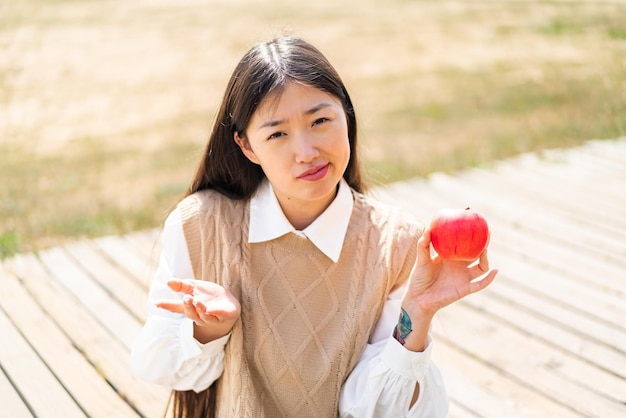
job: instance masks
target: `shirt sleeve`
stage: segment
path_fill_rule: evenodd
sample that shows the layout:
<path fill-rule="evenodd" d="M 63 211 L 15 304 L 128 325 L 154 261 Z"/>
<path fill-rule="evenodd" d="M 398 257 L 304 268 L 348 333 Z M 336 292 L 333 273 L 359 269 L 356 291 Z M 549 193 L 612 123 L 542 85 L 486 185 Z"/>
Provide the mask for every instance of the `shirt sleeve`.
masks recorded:
<path fill-rule="evenodd" d="M 370 340 L 357 364 L 342 387 L 340 397 L 339 408 L 341 417 L 375 418 L 382 417 L 446 417 L 448 410 L 448 398 L 442 377 L 436 365 L 431 361 L 432 341 L 429 337 L 426 349 L 422 352 L 413 352 L 406 349 L 392 337 L 392 330 L 397 322 L 404 286 L 391 293 L 385 304 L 382 315 Z M 410 404 L 417 382 L 420 386 L 419 397 L 411 408 Z"/>
<path fill-rule="evenodd" d="M 224 347 L 229 338 L 229 334 L 206 344 L 199 343 L 193 336 L 193 321 L 182 314 L 173 313 L 155 306 L 155 301 L 161 299 L 182 299 L 182 295 L 169 289 L 166 282 L 171 278 L 189 279 L 194 278 L 179 212 L 176 208 L 165 221 L 162 237 L 162 250 L 158 266 L 152 281 L 148 297 L 148 313 L 146 321 L 131 349 L 131 366 L 136 376 L 146 381 L 159 384 L 177 390 L 192 390 L 199 392 L 210 386 L 223 372 Z"/>

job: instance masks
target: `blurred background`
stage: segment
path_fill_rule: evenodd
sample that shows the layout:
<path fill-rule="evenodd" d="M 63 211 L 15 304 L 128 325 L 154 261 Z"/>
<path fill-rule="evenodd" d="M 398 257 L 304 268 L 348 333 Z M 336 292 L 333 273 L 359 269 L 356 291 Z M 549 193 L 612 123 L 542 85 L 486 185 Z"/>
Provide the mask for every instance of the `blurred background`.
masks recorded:
<path fill-rule="evenodd" d="M 576 145 L 591 139 L 608 139 L 626 135 L 626 1 L 509 1 L 321 0 L 305 3 L 282 0 L 91 0 L 0 0 L 0 259 L 17 252 L 40 249 L 72 239 L 122 233 L 159 226 L 185 190 L 199 160 L 226 83 L 238 60 L 252 44 L 285 33 L 299 34 L 323 51 L 342 75 L 356 106 L 363 157 L 372 183 L 378 185 L 441 171 L 447 172 L 471 166 L 487 166 L 495 160 L 524 152 Z"/>

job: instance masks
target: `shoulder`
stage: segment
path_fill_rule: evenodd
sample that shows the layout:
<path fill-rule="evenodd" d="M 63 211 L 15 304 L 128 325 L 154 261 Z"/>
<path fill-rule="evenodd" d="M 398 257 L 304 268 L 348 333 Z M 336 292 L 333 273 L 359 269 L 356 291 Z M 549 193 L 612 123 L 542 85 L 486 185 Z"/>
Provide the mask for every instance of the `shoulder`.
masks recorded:
<path fill-rule="evenodd" d="M 191 194 L 182 199 L 178 204 L 178 208 L 192 207 L 213 206 L 217 206 L 228 202 L 229 201 L 236 201 L 222 194 L 215 190 L 211 189 L 205 189 Z"/>
<path fill-rule="evenodd" d="M 247 227 L 248 200 L 239 200 L 231 198 L 211 189 L 207 189 L 190 194 L 179 202 L 175 210 L 179 213 L 182 229 L 195 277 L 201 278 L 203 273 L 202 264 L 206 258 L 214 256 L 214 248 L 220 248 L 224 249 L 229 246 L 221 244 L 231 244 L 239 242 L 239 237 L 246 235 Z M 228 237 L 227 241 L 220 241 L 224 237 Z"/>
<path fill-rule="evenodd" d="M 204 216 L 218 217 L 225 216 L 234 216 L 243 211 L 247 204 L 248 200 L 233 199 L 213 189 L 205 189 L 187 196 L 178 203 L 177 208 L 183 222 L 191 218 L 200 218 Z"/>
<path fill-rule="evenodd" d="M 422 236 L 424 228 L 421 222 L 412 214 L 406 210 L 381 201 L 371 196 L 353 192 L 354 198 L 354 210 L 353 215 L 355 220 L 352 232 L 358 236 L 367 236 L 368 246 L 378 254 L 377 258 L 386 268 L 389 279 L 389 290 L 395 288 L 407 280 L 417 257 L 418 240 Z"/>
<path fill-rule="evenodd" d="M 405 210 L 393 205 L 378 200 L 372 196 L 353 191 L 355 211 L 362 213 L 362 222 L 367 222 L 371 228 L 379 229 L 386 234 L 390 234 L 397 238 L 404 236 L 408 238 L 412 237 L 416 239 L 424 232 L 424 225 L 412 214 Z"/>

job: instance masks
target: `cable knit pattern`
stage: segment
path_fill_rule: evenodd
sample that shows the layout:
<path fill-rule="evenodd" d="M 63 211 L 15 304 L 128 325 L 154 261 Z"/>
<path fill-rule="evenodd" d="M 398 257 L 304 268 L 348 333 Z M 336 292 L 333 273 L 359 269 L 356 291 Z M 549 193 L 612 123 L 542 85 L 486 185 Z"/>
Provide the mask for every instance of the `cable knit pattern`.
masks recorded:
<path fill-rule="evenodd" d="M 251 244 L 247 242 L 249 214 L 249 201 L 236 201 L 208 189 L 188 197 L 179 204 L 187 244 L 196 277 L 217 282 L 228 289 L 240 300 L 242 307 L 241 317 L 233 329 L 225 354 L 225 371 L 220 379 L 217 417 L 325 417 L 336 416 L 341 385 L 357 362 L 376 324 L 387 296 L 391 290 L 405 282 L 415 261 L 417 240 L 422 230 L 420 226 L 401 213 L 354 192 L 355 204 L 339 261 L 334 264 L 307 239 L 294 234 L 288 234 L 268 242 Z"/>

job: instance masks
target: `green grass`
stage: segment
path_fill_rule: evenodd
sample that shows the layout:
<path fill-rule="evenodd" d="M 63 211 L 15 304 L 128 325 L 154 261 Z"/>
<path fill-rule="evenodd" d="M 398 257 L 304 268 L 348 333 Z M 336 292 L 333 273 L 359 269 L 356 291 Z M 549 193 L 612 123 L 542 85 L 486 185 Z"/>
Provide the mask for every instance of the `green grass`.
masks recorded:
<path fill-rule="evenodd" d="M 541 79 L 521 79 L 502 70 L 492 72 L 446 71 L 438 75 L 449 91 L 445 99 L 430 101 L 416 100 L 415 96 L 409 96 L 385 113 L 381 120 L 393 121 L 393 125 L 384 127 L 387 131 L 376 132 L 380 138 L 387 134 L 389 145 L 381 150 L 383 155 L 369 163 L 378 181 L 391 182 L 414 176 L 424 176 L 434 171 L 452 171 L 529 151 L 576 145 L 590 139 L 614 138 L 626 135 L 626 67 L 616 59 L 603 74 L 593 74 L 584 77 L 574 76 L 552 66 L 543 67 Z M 408 146 L 404 146 L 393 138 L 415 132 Z"/>
<path fill-rule="evenodd" d="M 0 197 L 0 257 L 5 257 L 20 251 L 30 251 L 69 239 L 123 233 L 159 225 L 187 186 L 187 178 L 190 174 L 180 169 L 198 152 L 194 144 L 175 144 L 166 149 L 150 152 L 134 149 L 112 151 L 99 148 L 89 139 L 84 144 L 71 153 L 60 155 L 34 155 L 19 147 L 4 147 L 0 152 L 0 176 L 3 180 Z M 146 182 L 151 175 L 154 180 Z"/>

